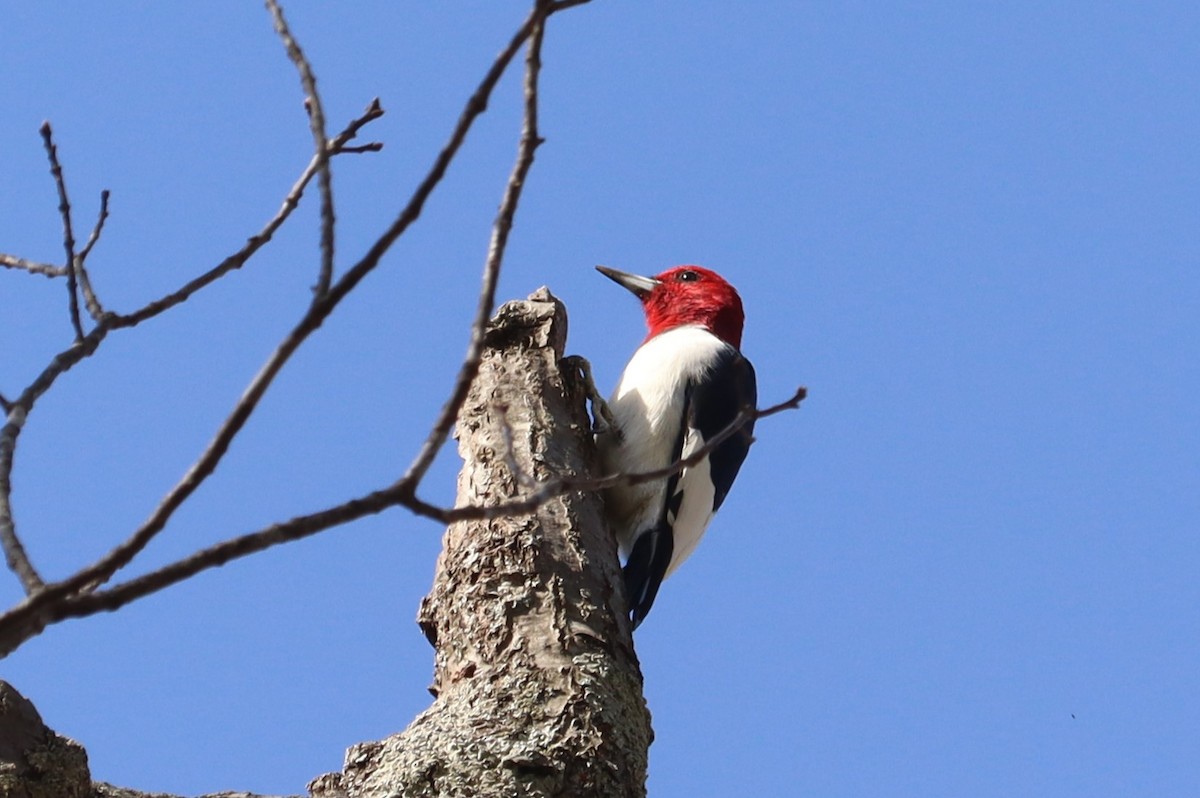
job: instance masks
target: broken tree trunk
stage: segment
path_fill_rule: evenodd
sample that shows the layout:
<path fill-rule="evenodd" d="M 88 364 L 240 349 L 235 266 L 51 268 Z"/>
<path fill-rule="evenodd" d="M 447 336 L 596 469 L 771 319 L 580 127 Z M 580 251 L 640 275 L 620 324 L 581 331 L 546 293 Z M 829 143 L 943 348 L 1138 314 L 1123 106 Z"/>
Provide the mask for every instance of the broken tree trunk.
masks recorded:
<path fill-rule="evenodd" d="M 648 745 L 652 735 L 629 628 L 616 587 L 621 576 L 615 545 L 604 521 L 599 497 L 591 493 L 569 493 L 545 502 L 534 514 L 452 524 L 447 531 L 432 590 L 422 604 L 418 621 L 435 648 L 434 703 L 401 734 L 350 748 L 343 773 L 319 777 L 309 787 L 315 796 L 362 798 L 389 796 L 458 796 L 476 798 L 523 796 L 619 797 L 644 796 Z M 458 417 L 458 448 L 464 462 L 458 481 L 458 505 L 494 505 L 529 495 L 542 482 L 560 475 L 587 476 L 596 462 L 582 384 L 574 370 L 560 371 L 567 330 L 565 308 L 544 288 L 525 301 L 505 304 L 489 327 L 482 365 Z"/>
<path fill-rule="evenodd" d="M 651 732 L 623 601 L 616 591 L 621 575 L 614 541 L 605 524 L 598 495 L 576 492 L 550 499 L 531 514 L 453 524 L 447 529 L 433 588 L 421 606 L 418 621 L 435 648 L 434 703 L 403 732 L 381 741 L 352 746 L 343 771 L 317 777 L 307 787 L 313 798 L 643 798 Z M 458 506 L 499 504 L 529 495 L 541 482 L 563 475 L 587 477 L 596 461 L 581 378 L 573 369 L 560 370 L 567 329 L 565 308 L 544 288 L 525 301 L 506 303 L 488 329 L 482 365 L 458 417 L 459 450 L 464 462 L 458 481 Z M 31 703 L 0 681 L 0 798 L 174 798 L 91 781 L 84 748 L 46 728 Z M 256 798 L 247 793 L 222 793 L 209 798 Z"/>

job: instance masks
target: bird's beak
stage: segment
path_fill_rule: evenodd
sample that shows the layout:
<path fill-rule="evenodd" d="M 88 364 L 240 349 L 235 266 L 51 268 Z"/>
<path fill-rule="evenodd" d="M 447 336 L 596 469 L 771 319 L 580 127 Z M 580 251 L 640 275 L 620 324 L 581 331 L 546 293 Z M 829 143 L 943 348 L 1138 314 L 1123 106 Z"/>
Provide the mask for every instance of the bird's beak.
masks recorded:
<path fill-rule="evenodd" d="M 643 299 L 660 284 L 660 280 L 624 272 L 604 266 L 598 266 L 594 267 L 600 272 L 636 295 L 639 299 Z"/>

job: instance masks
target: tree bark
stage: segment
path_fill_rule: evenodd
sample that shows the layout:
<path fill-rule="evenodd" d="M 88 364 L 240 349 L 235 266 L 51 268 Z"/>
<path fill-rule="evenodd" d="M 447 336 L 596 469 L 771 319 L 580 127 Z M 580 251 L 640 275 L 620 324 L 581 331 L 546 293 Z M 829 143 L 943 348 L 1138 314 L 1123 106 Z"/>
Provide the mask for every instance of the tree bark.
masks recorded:
<path fill-rule="evenodd" d="M 350 748 L 342 774 L 327 774 L 309 785 L 313 794 L 324 798 L 560 796 L 644 797 L 647 753 L 652 734 L 630 631 L 616 587 L 621 576 L 615 545 L 596 494 L 570 493 L 546 502 L 532 515 L 457 523 L 448 527 L 432 590 L 423 603 L 417 619 L 436 650 L 433 705 L 399 735 Z M 568 329 L 564 306 L 543 287 L 526 301 L 505 304 L 489 327 L 482 366 L 458 418 L 458 448 L 464 463 L 458 481 L 458 505 L 492 505 L 527 496 L 539 482 L 561 475 L 590 476 L 596 461 L 581 379 L 560 369 Z"/>
<path fill-rule="evenodd" d="M 433 587 L 420 608 L 417 620 L 435 649 L 434 703 L 400 734 L 349 748 L 342 773 L 323 774 L 307 785 L 312 798 L 637 798 L 644 797 L 648 747 L 653 736 L 623 599 L 618 593 L 621 567 L 597 494 L 576 492 L 550 499 L 531 514 L 456 523 L 447 528 Z M 526 301 L 504 304 L 488 328 L 481 367 L 457 419 L 458 448 L 464 462 L 458 481 L 458 506 L 492 506 L 529 496 L 542 482 L 566 475 L 589 478 L 597 463 L 582 378 L 572 369 L 561 369 L 568 323 L 564 306 L 543 287 Z M 84 748 L 46 728 L 31 703 L 0 681 L 0 798 L 172 798 L 91 782 Z M 250 794 L 221 793 L 232 798 Z"/>

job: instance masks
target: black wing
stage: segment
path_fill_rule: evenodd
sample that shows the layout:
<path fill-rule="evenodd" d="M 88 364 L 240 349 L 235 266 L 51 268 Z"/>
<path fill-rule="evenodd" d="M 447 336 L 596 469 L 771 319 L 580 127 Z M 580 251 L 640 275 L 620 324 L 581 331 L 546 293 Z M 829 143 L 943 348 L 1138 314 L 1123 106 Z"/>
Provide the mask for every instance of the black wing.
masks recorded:
<path fill-rule="evenodd" d="M 684 424 L 673 449 L 671 462 L 679 461 L 688 427 L 699 430 L 703 439 L 707 441 L 729 426 L 743 409 L 756 407 L 756 379 L 752 365 L 738 352 L 731 348 L 722 355 L 708 374 L 688 387 L 685 397 Z M 630 605 L 633 627 L 637 628 L 649 612 L 672 559 L 674 542 L 671 524 L 678 515 L 684 492 L 677 490 L 681 472 L 668 478 L 663 510 L 657 525 L 637 538 L 624 569 L 626 592 Z M 751 420 L 709 454 L 710 474 L 715 489 L 713 512 L 719 509 L 730 489 L 751 446 L 754 421 Z"/>
<path fill-rule="evenodd" d="M 743 409 L 756 407 L 757 396 L 755 371 L 749 361 L 735 350 L 730 349 L 720 358 L 710 374 L 711 378 L 698 381 L 691 387 L 686 416 L 688 426 L 698 429 L 705 441 L 710 440 L 732 423 Z M 712 451 L 709 458 L 711 476 L 715 488 L 713 512 L 719 509 L 730 489 L 747 455 L 753 439 L 754 420 L 752 418 L 739 430 Z M 667 495 L 673 495 L 673 483 Z"/>

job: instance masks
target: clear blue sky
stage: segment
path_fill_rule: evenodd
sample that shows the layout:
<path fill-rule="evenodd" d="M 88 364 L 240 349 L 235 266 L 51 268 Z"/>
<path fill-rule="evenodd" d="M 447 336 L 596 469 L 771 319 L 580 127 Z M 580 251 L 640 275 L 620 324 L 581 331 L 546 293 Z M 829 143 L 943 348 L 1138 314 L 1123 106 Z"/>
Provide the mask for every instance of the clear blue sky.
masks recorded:
<path fill-rule="evenodd" d="M 589 356 L 607 386 L 643 335 L 634 301 L 591 269 L 597 262 L 648 274 L 685 261 L 717 268 L 740 288 L 749 313 L 745 342 L 767 403 L 809 386 L 803 410 L 766 420 L 737 486 L 698 552 L 667 584 L 637 639 L 656 731 L 649 786 L 655 798 L 738 795 L 901 796 L 1162 796 L 1195 794 L 1200 775 L 1200 5 L 1193 3 L 732 3 L 599 1 L 553 19 L 545 49 L 543 145 L 518 217 L 499 294 L 518 298 L 547 283 L 570 307 L 571 351 Z M 115 614 L 54 626 L 0 665 L 0 673 L 36 702 L 50 726 L 86 744 L 97 779 L 190 795 L 224 788 L 297 793 L 317 773 L 339 769 L 345 747 L 401 730 L 428 702 L 432 653 L 412 620 L 431 580 L 442 529 L 396 511 L 225 567 Z M 91 262 L 98 291 L 111 307 L 128 311 L 222 259 L 269 217 L 309 157 L 310 140 L 293 71 L 256 3 L 6 3 L 0 38 L 0 251 L 61 260 L 61 231 L 37 126 L 53 121 L 80 228 L 90 228 L 100 189 L 112 189 L 112 218 Z M 214 477 L 134 567 L 142 571 L 205 544 L 387 484 L 407 464 L 444 398 L 461 357 L 492 217 L 515 150 L 520 88 L 513 73 L 415 228 L 291 364 Z M 57 577 L 91 561 L 140 522 L 190 463 L 304 303 L 317 268 L 312 202 L 253 263 L 173 314 L 111 338 L 37 406 L 19 446 L 14 498 L 18 522 L 38 565 Z M 290 20 L 315 65 L 332 126 L 352 118 L 377 94 L 389 113 L 368 131 L 386 150 L 338 160 L 339 266 L 352 262 L 392 217 L 443 141 L 466 96 L 525 13 L 524 2 L 287 4 Z M 69 338 L 62 284 L 0 272 L 0 391 L 15 394 Z M 457 458 L 448 449 L 427 481 L 427 498 L 450 501 Z M 15 581 L 0 581 L 5 606 L 19 597 Z"/>

